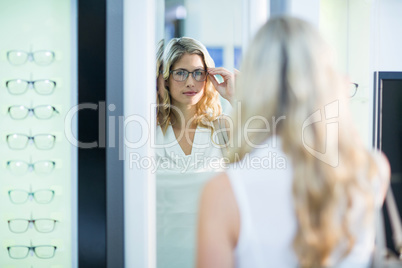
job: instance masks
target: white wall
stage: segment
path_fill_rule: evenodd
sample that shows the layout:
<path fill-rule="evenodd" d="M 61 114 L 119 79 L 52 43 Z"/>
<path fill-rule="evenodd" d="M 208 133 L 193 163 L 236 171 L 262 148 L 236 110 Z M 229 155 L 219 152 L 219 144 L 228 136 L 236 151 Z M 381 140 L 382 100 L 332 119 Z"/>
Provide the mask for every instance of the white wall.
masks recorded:
<path fill-rule="evenodd" d="M 243 0 L 242 3 L 242 45 L 243 51 L 247 50 L 248 45 L 254 37 L 260 28 L 266 22 L 269 17 L 270 13 L 270 0 Z"/>
<path fill-rule="evenodd" d="M 351 82 L 360 84 L 357 94 L 350 100 L 350 106 L 353 118 L 357 128 L 363 140 L 367 147 L 371 146 L 372 136 L 372 106 L 370 101 L 373 95 L 373 78 L 371 60 L 372 56 L 370 43 L 372 31 L 371 22 L 373 17 L 372 12 L 372 5 L 371 1 L 363 0 L 320 0 L 319 28 L 323 35 L 334 51 L 336 63 L 339 71 L 347 77 Z"/>
<path fill-rule="evenodd" d="M 165 18 L 165 0 L 155 0 L 156 4 L 155 6 L 156 8 L 156 12 L 155 29 L 156 27 L 155 40 L 157 44 L 161 39 L 165 38 L 164 37 L 165 23 L 164 16 Z"/>
<path fill-rule="evenodd" d="M 378 24 L 374 30 L 375 38 L 374 42 L 377 42 L 378 56 L 376 64 L 377 64 L 377 70 L 382 71 L 398 71 L 402 72 L 402 0 L 376 0 L 376 16 L 378 17 L 377 22 Z"/>
<path fill-rule="evenodd" d="M 187 17 L 185 21 L 185 35 L 201 41 L 206 46 L 218 46 L 224 48 L 224 68 L 233 69 L 234 65 L 234 46 L 241 46 L 242 39 L 241 26 L 241 12 L 242 0 L 222 0 L 218 1 L 210 0 L 205 1 L 189 0 L 185 0 L 185 6 L 187 10 Z"/>
<path fill-rule="evenodd" d="M 288 6 L 289 10 L 288 10 L 291 15 L 304 19 L 317 26 L 319 25 L 320 5 L 320 0 L 288 0 Z"/>
<path fill-rule="evenodd" d="M 374 104 L 373 103 L 374 87 L 373 80 L 375 71 L 402 71 L 402 22 L 402 1 L 398 0 L 320 0 L 320 28 L 325 37 L 336 52 L 339 70 L 349 76 L 350 80 L 359 84 L 359 90 L 356 96 L 351 99 L 351 108 L 355 123 L 367 147 L 372 146 Z M 312 14 L 313 20 L 316 15 Z M 312 0 L 305 0 L 306 3 Z"/>

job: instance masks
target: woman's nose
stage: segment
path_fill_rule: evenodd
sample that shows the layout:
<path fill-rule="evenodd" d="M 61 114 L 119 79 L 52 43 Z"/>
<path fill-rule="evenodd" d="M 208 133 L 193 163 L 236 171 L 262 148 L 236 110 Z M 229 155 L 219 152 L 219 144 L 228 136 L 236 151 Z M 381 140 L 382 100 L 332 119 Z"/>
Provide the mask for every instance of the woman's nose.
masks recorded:
<path fill-rule="evenodd" d="M 186 86 L 194 86 L 195 84 L 195 80 L 192 74 L 189 74 L 186 81 Z"/>

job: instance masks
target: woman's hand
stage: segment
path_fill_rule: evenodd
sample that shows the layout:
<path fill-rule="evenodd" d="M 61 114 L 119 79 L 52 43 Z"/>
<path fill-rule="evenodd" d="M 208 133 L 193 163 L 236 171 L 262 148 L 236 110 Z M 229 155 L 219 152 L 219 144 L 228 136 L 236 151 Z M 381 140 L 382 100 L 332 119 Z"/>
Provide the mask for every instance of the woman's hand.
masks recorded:
<path fill-rule="evenodd" d="M 219 68 L 208 68 L 209 77 L 215 88 L 218 91 L 220 95 L 231 103 L 233 99 L 234 95 L 235 85 L 235 74 L 222 67 L 217 67 Z M 219 84 L 214 75 L 219 75 L 223 78 L 223 82 Z M 237 71 L 238 72 L 236 69 L 235 72 Z"/>

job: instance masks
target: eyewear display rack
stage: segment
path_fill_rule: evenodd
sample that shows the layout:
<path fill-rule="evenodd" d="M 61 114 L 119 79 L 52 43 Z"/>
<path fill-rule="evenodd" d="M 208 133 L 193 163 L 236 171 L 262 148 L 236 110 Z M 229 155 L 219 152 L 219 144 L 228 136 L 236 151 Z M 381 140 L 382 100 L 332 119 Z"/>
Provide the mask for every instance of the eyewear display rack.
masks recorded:
<path fill-rule="evenodd" d="M 77 167 L 75 142 L 76 132 L 73 110 L 77 93 L 76 78 L 76 46 L 72 45 L 76 37 L 75 1 L 67 0 L 52 1 L 48 0 L 24 1 L 5 0 L 0 2 L 0 35 L 2 39 L 0 46 L 0 202 L 0 267 L 9 268 L 29 267 L 34 268 L 59 268 L 76 267 L 77 229 L 76 218 L 77 186 Z"/>

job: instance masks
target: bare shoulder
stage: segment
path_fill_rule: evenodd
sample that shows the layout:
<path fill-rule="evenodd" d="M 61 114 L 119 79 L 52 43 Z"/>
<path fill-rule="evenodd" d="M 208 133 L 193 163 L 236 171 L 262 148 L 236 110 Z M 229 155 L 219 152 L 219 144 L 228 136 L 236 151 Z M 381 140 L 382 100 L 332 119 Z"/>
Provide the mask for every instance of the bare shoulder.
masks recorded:
<path fill-rule="evenodd" d="M 389 161 L 385 154 L 382 152 L 376 152 L 373 154 L 374 158 L 374 159 L 378 167 L 378 176 L 381 182 L 388 184 L 390 179 L 391 173 L 391 169 Z"/>
<path fill-rule="evenodd" d="M 380 168 L 379 169 L 381 178 L 383 179 L 387 179 L 389 180 L 391 173 L 391 169 L 389 161 L 385 154 L 382 151 L 379 155 L 379 164 Z"/>
<path fill-rule="evenodd" d="M 214 177 L 209 181 L 207 183 L 205 186 L 204 191 L 203 193 L 211 198 L 213 197 L 222 196 L 223 193 L 230 194 L 230 193 L 232 189 L 231 188 L 230 181 L 228 176 L 225 172 L 221 172 L 223 173 L 220 173 Z"/>
<path fill-rule="evenodd" d="M 390 183 L 391 171 L 390 164 L 387 157 L 386 156 L 383 152 L 378 152 L 380 153 L 375 153 L 375 159 L 377 163 L 378 167 L 378 181 L 376 182 L 377 188 L 378 186 L 379 194 L 378 199 L 376 199 L 376 204 L 381 206 L 385 198 Z"/>
<path fill-rule="evenodd" d="M 201 196 L 201 206 L 207 211 L 209 215 L 214 214 L 218 215 L 222 222 L 225 222 L 225 216 L 233 216 L 237 210 L 237 206 L 235 198 L 228 175 L 225 173 L 220 173 L 207 182 Z M 226 213 L 222 214 L 223 210 Z"/>
<path fill-rule="evenodd" d="M 206 184 L 201 197 L 201 213 L 205 220 L 211 221 L 215 221 L 216 227 L 220 227 L 224 229 L 233 244 L 236 245 L 239 231 L 240 220 L 239 217 L 239 211 L 235 196 L 228 176 L 226 173 L 221 173 L 214 177 Z"/>
<path fill-rule="evenodd" d="M 229 178 L 226 173 L 221 173 L 210 180 L 206 185 L 202 193 L 198 220 L 197 249 L 197 268 L 230 268 L 234 267 L 234 249 L 237 243 L 239 220 L 235 198 L 231 187 Z"/>

